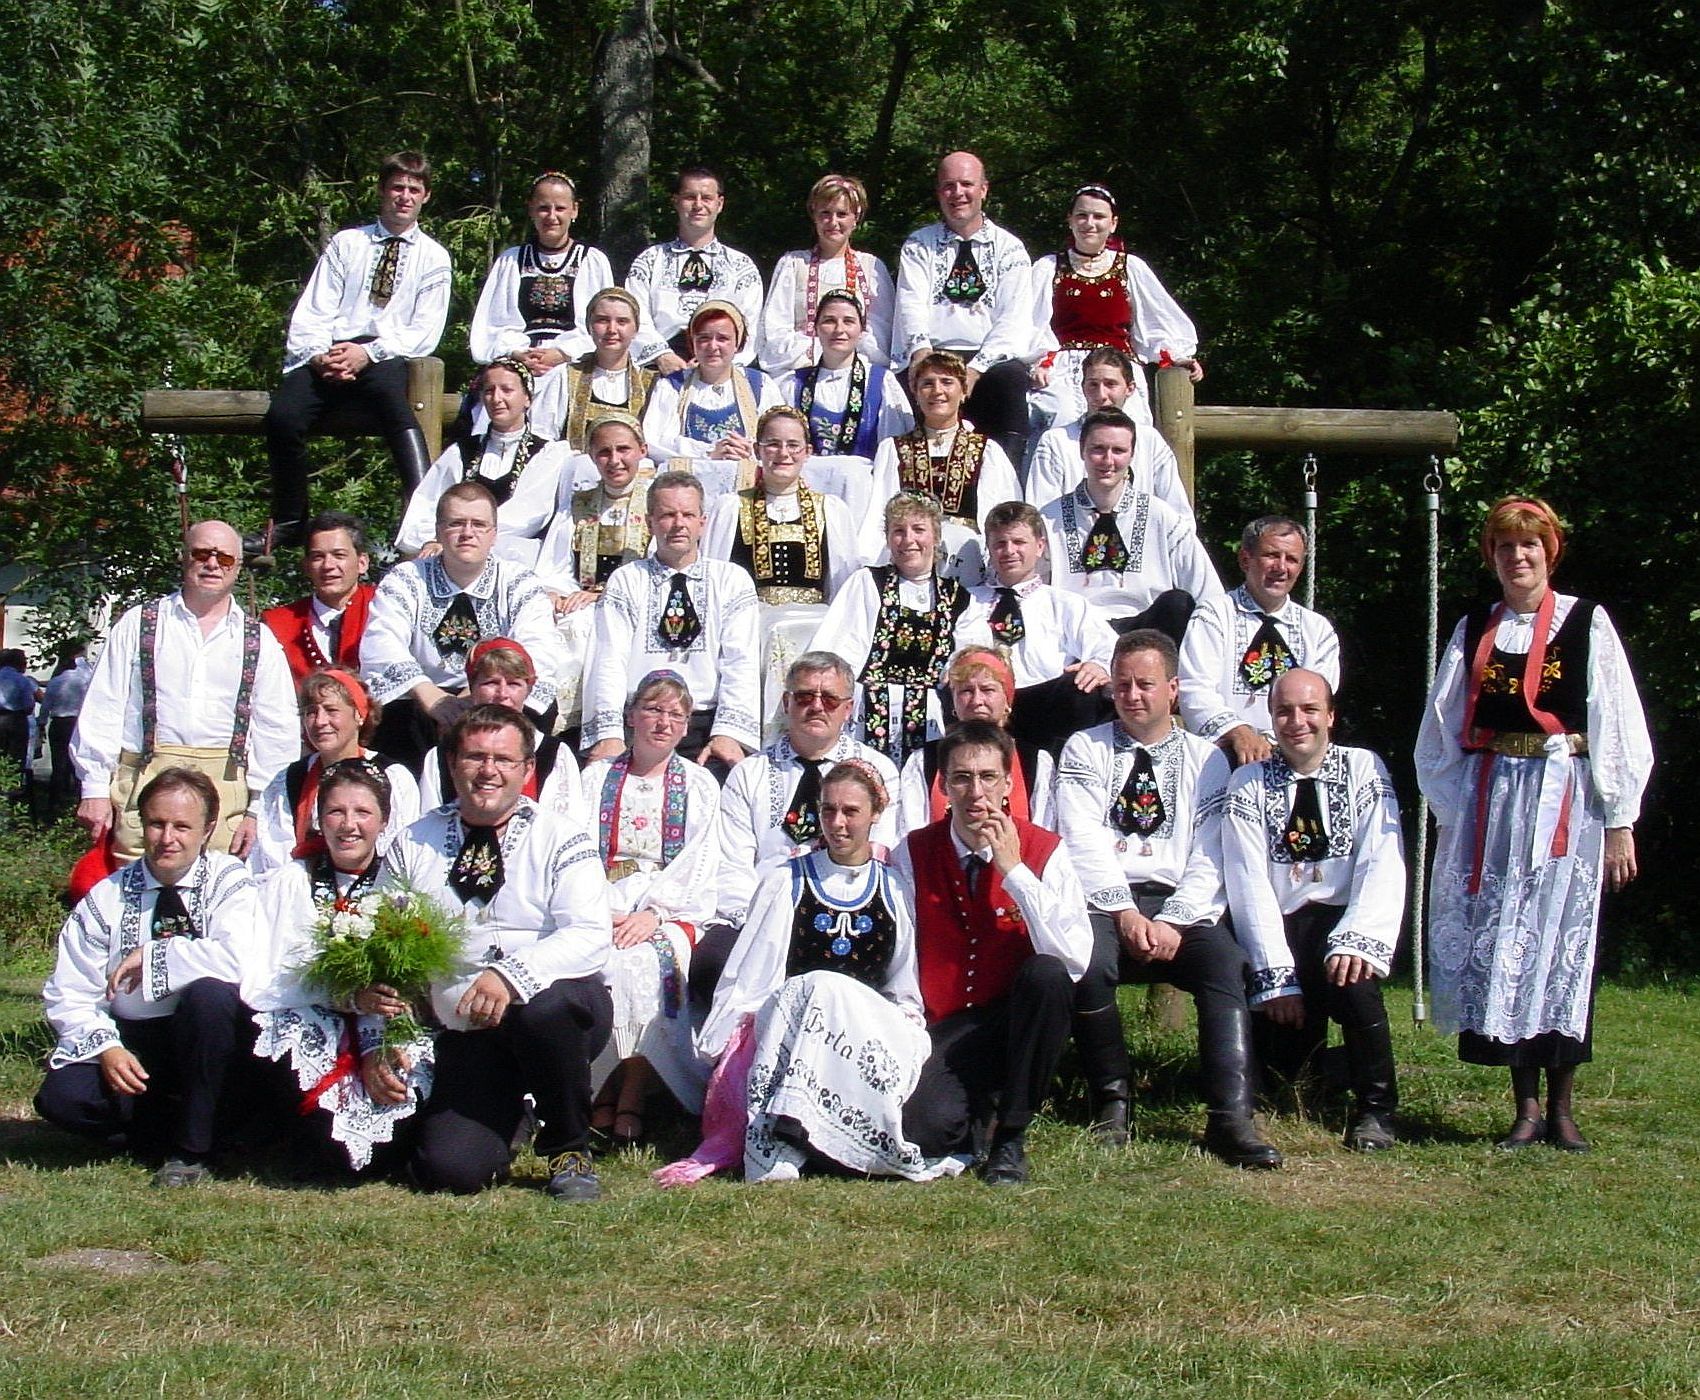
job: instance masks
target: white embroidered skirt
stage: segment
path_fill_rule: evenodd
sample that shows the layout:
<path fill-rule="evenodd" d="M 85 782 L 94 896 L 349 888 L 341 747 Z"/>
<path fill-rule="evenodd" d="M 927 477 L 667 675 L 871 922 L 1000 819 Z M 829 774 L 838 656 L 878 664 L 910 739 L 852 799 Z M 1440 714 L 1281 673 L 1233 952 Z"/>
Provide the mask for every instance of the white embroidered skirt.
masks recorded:
<path fill-rule="evenodd" d="M 1464 1029 L 1507 1044 L 1550 1032 L 1582 1040 L 1587 1029 L 1596 946 L 1604 846 L 1603 822 L 1586 757 L 1569 759 L 1571 790 L 1567 855 L 1552 857 L 1550 840 L 1537 852 L 1537 828 L 1545 759 L 1472 754 L 1465 768 L 1462 822 L 1443 832 L 1430 885 L 1429 962 L 1436 1029 L 1447 1035 Z M 1477 781 L 1484 762 L 1494 763 L 1488 791 L 1479 892 L 1468 891 L 1477 858 Z"/>
<path fill-rule="evenodd" d="M 768 1178 L 776 1164 L 796 1155 L 790 1144 L 773 1136 L 775 1118 L 790 1118 L 805 1132 L 810 1146 L 852 1171 L 924 1180 L 961 1171 L 961 1163 L 952 1157 L 930 1162 L 902 1134 L 902 1107 L 916 1083 L 931 1046 L 927 1033 L 874 990 L 841 973 L 819 971 L 788 979 L 756 1016 L 754 1056 L 748 1080 L 749 1123 L 745 1143 L 745 1176 L 752 1181 Z"/>
<path fill-rule="evenodd" d="M 398 1125 L 410 1116 L 429 1095 L 434 1081 L 434 1042 L 428 1034 L 404 1047 L 412 1064 L 401 1076 L 410 1093 L 400 1105 L 379 1105 L 368 1096 L 358 1070 L 332 1084 L 319 1099 L 319 1106 L 329 1112 L 331 1138 L 343 1146 L 353 1168 L 360 1171 L 370 1163 L 375 1144 L 391 1142 Z M 254 1013 L 253 1019 L 259 1031 L 254 1053 L 264 1058 L 288 1062 L 303 1094 L 313 1091 L 334 1068 L 346 1029 L 346 1017 L 323 1006 L 307 1005 Z"/>

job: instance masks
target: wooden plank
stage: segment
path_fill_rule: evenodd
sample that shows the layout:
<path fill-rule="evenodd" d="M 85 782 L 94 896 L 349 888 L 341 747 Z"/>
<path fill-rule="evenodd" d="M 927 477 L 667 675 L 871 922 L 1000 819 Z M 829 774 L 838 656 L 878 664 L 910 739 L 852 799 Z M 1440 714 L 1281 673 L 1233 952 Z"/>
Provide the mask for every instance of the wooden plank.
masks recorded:
<path fill-rule="evenodd" d="M 1398 455 L 1450 452 L 1457 447 L 1459 427 L 1457 416 L 1449 412 L 1357 409 L 1272 408 L 1212 405 L 1194 407 L 1190 423 L 1198 450 L 1241 450 Z"/>
<path fill-rule="evenodd" d="M 157 389 L 144 392 L 141 419 L 143 430 L 154 433 L 196 435 L 260 435 L 272 395 L 267 390 L 179 390 Z M 453 421 L 460 408 L 460 397 L 443 393 L 444 369 L 442 361 L 432 356 L 409 361 L 409 399 L 427 440 L 433 460 L 440 453 L 443 427 Z M 327 436 L 354 437 L 371 435 L 371 425 L 358 416 L 332 412 L 323 420 L 318 431 Z M 434 402 L 437 410 L 434 416 L 428 409 Z"/>

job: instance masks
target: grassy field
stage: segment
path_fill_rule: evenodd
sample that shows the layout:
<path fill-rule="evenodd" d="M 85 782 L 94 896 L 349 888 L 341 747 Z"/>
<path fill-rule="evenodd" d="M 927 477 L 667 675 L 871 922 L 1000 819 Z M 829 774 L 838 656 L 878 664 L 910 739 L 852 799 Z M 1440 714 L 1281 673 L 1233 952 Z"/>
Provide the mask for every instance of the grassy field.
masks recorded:
<path fill-rule="evenodd" d="M 1235 1174 L 1191 1147 L 1203 1115 L 1189 1095 L 1185 1036 L 1139 1036 L 1137 1053 L 1156 1083 L 1137 1108 L 1134 1145 L 1109 1154 L 1087 1139 L 1075 1101 L 1036 1131 L 1032 1188 L 996 1194 L 971 1179 L 923 1186 L 822 1180 L 766 1189 L 719 1181 L 664 1194 L 647 1181 L 655 1156 L 608 1164 L 603 1202 L 561 1207 L 542 1195 L 535 1175 L 475 1199 L 422 1199 L 387 1184 L 339 1190 L 289 1188 L 260 1170 L 190 1193 L 153 1193 L 142 1167 L 103 1159 L 29 1117 L 43 1037 L 35 1021 L 40 955 L 0 970 L 0 1393 L 49 1396 L 113 1390 L 179 1395 L 1022 1396 L 1079 1395 L 1659 1395 L 1700 1393 L 1700 1142 L 1692 1091 L 1700 1044 L 1693 998 L 1677 990 L 1604 991 L 1599 1007 L 1600 1064 L 1583 1072 L 1578 1116 L 1597 1149 L 1581 1159 L 1542 1149 L 1507 1157 L 1490 1146 L 1509 1119 L 1499 1076 L 1458 1066 L 1447 1044 L 1407 1027 L 1399 1038 L 1409 1144 L 1378 1159 L 1345 1154 L 1329 1121 L 1278 1118 L 1271 1131 L 1289 1158 L 1280 1174 Z"/>

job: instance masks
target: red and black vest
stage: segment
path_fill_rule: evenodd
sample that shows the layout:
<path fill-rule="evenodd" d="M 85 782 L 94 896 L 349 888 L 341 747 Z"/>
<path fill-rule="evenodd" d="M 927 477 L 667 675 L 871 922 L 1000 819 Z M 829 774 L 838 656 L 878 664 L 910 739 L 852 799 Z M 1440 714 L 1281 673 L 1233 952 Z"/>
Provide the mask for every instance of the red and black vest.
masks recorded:
<path fill-rule="evenodd" d="M 929 1023 L 963 1010 L 993 1004 L 1005 997 L 1018 970 L 1036 952 L 1025 919 L 994 865 L 981 872 L 978 891 L 971 898 L 946 818 L 912 832 L 907 838 L 915 885 L 916 945 L 920 989 Z M 1061 840 L 1055 833 L 1016 819 L 1023 865 L 1040 877 Z"/>

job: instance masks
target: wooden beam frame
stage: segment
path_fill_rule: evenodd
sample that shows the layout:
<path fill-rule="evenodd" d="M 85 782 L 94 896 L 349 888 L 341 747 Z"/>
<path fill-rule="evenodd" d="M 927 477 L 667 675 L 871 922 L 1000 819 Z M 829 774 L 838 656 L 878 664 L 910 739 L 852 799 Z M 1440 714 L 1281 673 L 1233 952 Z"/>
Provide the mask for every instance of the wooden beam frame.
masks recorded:
<path fill-rule="evenodd" d="M 1446 454 L 1457 448 L 1459 425 L 1455 414 L 1438 411 L 1244 407 L 1195 404 L 1194 386 L 1184 369 L 1169 368 L 1157 371 L 1154 418 L 1158 428 L 1175 453 L 1183 483 L 1192 497 L 1197 456 L 1215 451 L 1264 451 L 1395 455 Z M 148 432 L 194 435 L 260 435 L 271 396 L 268 391 L 155 389 L 143 395 L 142 426 Z M 443 392 L 443 361 L 430 357 L 409 361 L 409 398 L 434 460 L 441 450 L 443 431 L 459 412 L 460 398 Z M 332 414 L 320 429 L 328 435 L 357 436 L 370 432 L 370 425 L 353 416 Z"/>
<path fill-rule="evenodd" d="M 1456 414 L 1440 411 L 1297 409 L 1196 405 L 1192 380 L 1180 367 L 1157 371 L 1154 420 L 1176 456 L 1182 481 L 1193 498 L 1196 456 L 1214 451 L 1267 451 L 1378 455 L 1446 454 L 1457 447 L 1459 426 Z"/>
<path fill-rule="evenodd" d="M 272 398 L 267 390 L 181 390 L 157 389 L 144 392 L 141 418 L 144 431 L 163 434 L 259 436 L 263 431 L 263 419 Z M 460 409 L 460 397 L 444 393 L 444 363 L 433 356 L 408 361 L 408 398 L 427 442 L 432 461 L 441 453 L 444 427 L 453 421 Z M 356 437 L 372 434 L 372 425 L 358 415 L 331 413 L 317 430 L 324 435 Z"/>

